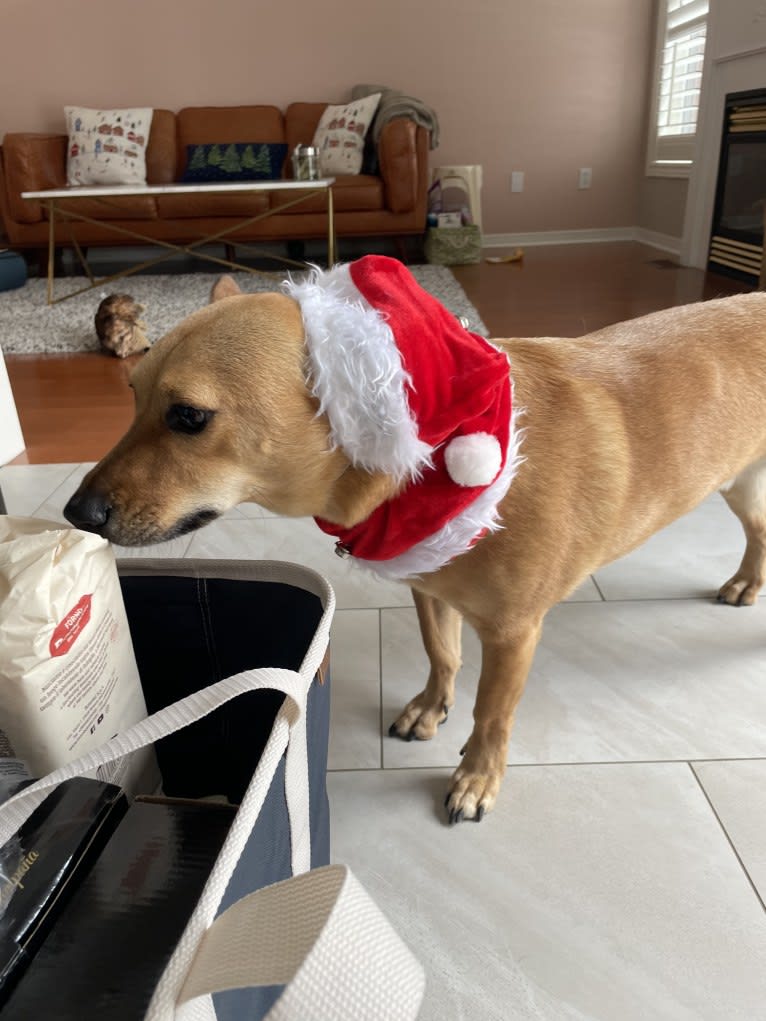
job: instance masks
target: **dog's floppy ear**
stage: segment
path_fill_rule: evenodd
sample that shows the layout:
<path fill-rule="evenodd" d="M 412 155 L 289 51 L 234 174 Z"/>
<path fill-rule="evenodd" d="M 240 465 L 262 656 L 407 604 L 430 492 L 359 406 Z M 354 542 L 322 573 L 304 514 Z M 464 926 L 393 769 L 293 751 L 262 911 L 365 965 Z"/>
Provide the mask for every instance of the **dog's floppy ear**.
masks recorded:
<path fill-rule="evenodd" d="M 210 299 L 210 303 L 213 303 L 224 298 L 242 294 L 241 288 L 230 275 L 222 275 L 214 284 L 211 290 Z"/>

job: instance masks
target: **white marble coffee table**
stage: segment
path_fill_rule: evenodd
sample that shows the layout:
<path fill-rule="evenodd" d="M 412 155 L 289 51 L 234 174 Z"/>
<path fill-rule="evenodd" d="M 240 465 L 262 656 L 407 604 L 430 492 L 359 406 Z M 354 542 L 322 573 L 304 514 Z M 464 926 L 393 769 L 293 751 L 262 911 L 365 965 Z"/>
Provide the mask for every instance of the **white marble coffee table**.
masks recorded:
<path fill-rule="evenodd" d="M 228 239 L 233 233 L 320 194 L 326 195 L 328 222 L 327 245 L 328 266 L 334 263 L 336 255 L 333 197 L 331 187 L 334 177 L 308 181 L 280 180 L 195 184 L 86 186 L 69 186 L 64 188 L 22 192 L 22 198 L 42 201 L 47 205 L 49 224 L 47 304 L 55 304 L 111 281 L 132 275 L 166 260 L 179 252 L 232 269 L 255 273 L 261 272 L 228 258 L 222 258 L 199 250 L 202 246 L 217 242 L 232 244 Z M 177 194 L 229 194 L 233 192 L 270 192 L 276 190 L 295 193 L 293 197 L 258 214 L 241 219 L 235 224 L 187 244 L 177 244 L 151 237 L 117 223 L 105 221 L 76 212 L 70 207 L 63 210 L 59 204 L 62 200 L 92 199 L 107 200 L 114 198 Z M 110 230 L 118 237 L 129 237 L 165 249 L 165 253 L 115 274 L 96 279 L 78 242 L 72 237 L 71 242 L 90 281 L 89 285 L 54 299 L 55 259 L 55 225 L 57 217 L 94 224 Z M 303 265 L 279 256 L 268 256 L 292 265 Z M 238 247 L 247 248 L 244 243 L 236 241 Z"/>

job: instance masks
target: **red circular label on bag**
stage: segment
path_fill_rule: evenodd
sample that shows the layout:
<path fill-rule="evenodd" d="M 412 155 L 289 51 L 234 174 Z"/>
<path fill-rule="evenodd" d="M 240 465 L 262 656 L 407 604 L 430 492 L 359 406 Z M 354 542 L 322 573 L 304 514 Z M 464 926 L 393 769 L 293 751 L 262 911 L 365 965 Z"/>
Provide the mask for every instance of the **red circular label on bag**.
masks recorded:
<path fill-rule="evenodd" d="M 92 594 L 85 594 L 57 626 L 52 634 L 49 645 L 49 652 L 52 657 L 62 656 L 68 652 L 90 619 Z"/>

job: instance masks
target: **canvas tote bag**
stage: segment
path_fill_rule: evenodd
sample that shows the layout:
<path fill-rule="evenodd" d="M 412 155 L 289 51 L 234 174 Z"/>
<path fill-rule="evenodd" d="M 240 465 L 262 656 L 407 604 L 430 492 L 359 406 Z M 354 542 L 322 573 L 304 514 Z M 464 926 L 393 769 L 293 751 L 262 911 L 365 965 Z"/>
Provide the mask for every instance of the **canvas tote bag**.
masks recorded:
<path fill-rule="evenodd" d="M 417 1017 L 425 986 L 422 968 L 347 867 L 335 864 L 311 871 L 308 802 L 308 773 L 305 714 L 308 690 L 326 654 L 335 601 L 331 586 L 317 573 L 290 563 L 226 564 L 227 578 L 240 569 L 242 578 L 276 581 L 302 588 L 318 597 L 324 611 L 298 671 L 267 667 L 241 672 L 200 690 L 152 714 L 99 747 L 38 780 L 0 806 L 0 845 L 4 844 L 57 784 L 128 755 L 188 726 L 243 693 L 266 688 L 282 691 L 286 696 L 227 837 L 189 921 L 155 989 L 144 1021 L 212 1021 L 216 1017 L 211 993 L 259 985 L 286 985 L 282 995 L 265 1016 L 268 1021 L 409 1021 Z M 283 755 L 285 759 L 285 792 L 290 828 L 293 878 L 253 892 L 216 917 L 221 900 L 260 811 Z M 180 575 L 215 569 L 216 562 L 162 561 L 163 571 Z M 134 567 L 150 571 L 158 565 L 146 560 Z"/>

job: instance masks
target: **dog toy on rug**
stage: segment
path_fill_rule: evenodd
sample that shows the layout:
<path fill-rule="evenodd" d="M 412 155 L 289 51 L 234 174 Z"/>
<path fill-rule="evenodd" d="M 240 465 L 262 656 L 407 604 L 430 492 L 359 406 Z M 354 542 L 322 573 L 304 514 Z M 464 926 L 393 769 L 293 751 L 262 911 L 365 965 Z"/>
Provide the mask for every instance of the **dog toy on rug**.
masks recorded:
<path fill-rule="evenodd" d="M 150 344 L 143 332 L 145 325 L 139 318 L 145 309 L 128 294 L 111 294 L 102 300 L 95 315 L 95 328 L 102 350 L 123 358 L 149 350 Z"/>
<path fill-rule="evenodd" d="M 487 340 L 466 330 L 452 313 L 425 291 L 401 262 L 381 256 L 368 256 L 326 272 L 316 271 L 304 282 L 289 281 L 285 290 L 300 304 L 309 353 L 313 392 L 330 423 L 332 442 L 343 450 L 358 468 L 390 474 L 402 483 L 402 490 L 359 525 L 346 530 L 321 519 L 318 526 L 338 539 L 336 550 L 341 555 L 350 555 L 385 578 L 405 578 L 435 570 L 469 548 L 497 523 L 497 505 L 508 489 L 519 463 L 518 436 L 512 422 L 512 389 L 508 357 Z"/>

